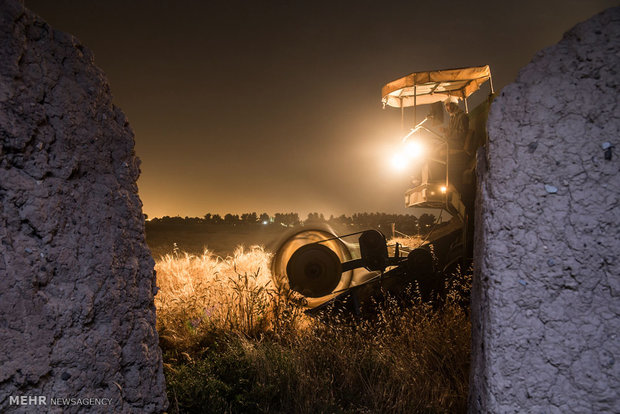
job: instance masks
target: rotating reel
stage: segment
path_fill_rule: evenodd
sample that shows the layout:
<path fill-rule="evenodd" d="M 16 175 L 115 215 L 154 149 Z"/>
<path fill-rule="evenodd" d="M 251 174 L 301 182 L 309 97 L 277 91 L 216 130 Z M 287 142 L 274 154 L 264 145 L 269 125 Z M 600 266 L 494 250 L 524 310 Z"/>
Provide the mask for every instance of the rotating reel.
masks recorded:
<path fill-rule="evenodd" d="M 331 229 L 319 229 L 315 228 L 296 232 L 284 238 L 277 248 L 271 263 L 272 279 L 277 287 L 285 291 L 291 290 L 299 293 L 305 297 L 307 307 L 314 307 L 332 298 L 332 293 L 346 289 L 350 286 L 353 275 L 353 270 L 342 270 L 341 263 L 352 260 L 351 250 L 347 244 L 337 237 Z"/>
<path fill-rule="evenodd" d="M 307 297 L 314 298 L 322 297 L 334 291 L 340 281 L 342 273 L 342 268 L 340 260 L 337 254 L 329 248 L 321 244 L 309 244 L 303 246 L 294 252 L 287 264 L 286 273 L 288 276 L 290 289 L 298 292 Z"/>

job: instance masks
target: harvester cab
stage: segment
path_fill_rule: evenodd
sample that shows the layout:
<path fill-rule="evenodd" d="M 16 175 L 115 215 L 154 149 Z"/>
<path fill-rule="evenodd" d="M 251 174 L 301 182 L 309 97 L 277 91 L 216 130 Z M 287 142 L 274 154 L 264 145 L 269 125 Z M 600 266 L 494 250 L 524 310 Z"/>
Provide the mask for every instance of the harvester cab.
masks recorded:
<path fill-rule="evenodd" d="M 486 142 L 486 121 L 490 102 L 494 93 L 490 68 L 485 66 L 418 72 L 413 73 L 388 83 L 382 89 L 382 101 L 384 109 L 389 106 L 401 110 L 401 126 L 405 135 L 405 109 L 413 110 L 414 124 L 402 139 L 402 150 L 396 155 L 400 168 L 411 168 L 412 178 L 411 187 L 405 192 L 405 206 L 415 208 L 437 209 L 449 213 L 452 219 L 446 230 L 429 233 L 427 241 L 444 250 L 444 264 L 449 267 L 449 262 L 458 260 L 461 265 L 469 264 L 473 255 L 473 217 L 476 184 L 475 173 L 477 149 Z M 470 97 L 488 83 L 489 97 L 470 111 Z M 458 236 L 451 246 L 445 246 L 447 229 L 454 229 Z M 429 108 L 428 113 L 421 121 L 418 117 L 418 111 Z M 444 120 L 444 103 L 450 119 L 446 126 Z M 407 164 L 412 161 L 418 164 L 413 166 Z"/>
<path fill-rule="evenodd" d="M 412 73 L 385 85 L 382 90 L 382 106 L 400 108 L 403 131 L 405 108 L 413 108 L 414 124 L 402 139 L 401 164 L 408 157 L 418 159 L 417 170 L 410 189 L 405 192 L 406 207 L 439 209 L 448 212 L 452 217 L 450 221 L 431 230 L 417 248 L 404 248 L 397 243 L 389 247 L 384 235 L 376 230 L 367 230 L 339 236 L 329 227 L 300 229 L 289 234 L 280 243 L 271 261 L 271 272 L 274 283 L 281 291 L 301 296 L 309 314 L 322 314 L 336 310 L 360 314 L 362 307 L 378 296 L 387 293 L 398 296 L 413 284 L 424 300 L 440 297 L 450 265 L 458 262 L 463 265 L 471 254 L 473 227 L 472 222 L 475 191 L 475 152 L 486 140 L 486 118 L 493 90 L 489 66 Z M 446 129 L 442 129 L 444 110 L 443 101 L 461 99 L 465 115 L 457 106 L 448 108 L 451 116 L 467 117 L 468 128 L 459 138 L 450 132 L 453 122 Z M 488 81 L 491 93 L 488 99 L 470 112 L 468 99 Z M 425 106 L 430 109 L 427 116 L 418 122 L 417 110 Z"/>
<path fill-rule="evenodd" d="M 484 141 L 485 132 L 478 128 L 467 128 L 460 137 L 450 134 L 449 129 L 443 127 L 443 103 L 451 99 L 462 102 L 469 121 L 467 125 L 478 124 L 472 117 L 486 116 L 486 110 L 482 115 L 479 110 L 469 114 L 468 98 L 488 80 L 491 94 L 493 90 L 490 68 L 485 66 L 413 73 L 384 85 L 382 92 L 383 107 L 392 107 L 401 109 L 401 121 L 404 129 L 405 108 L 413 108 L 415 124 L 402 139 L 403 149 L 403 161 L 409 157 L 419 155 L 423 148 L 427 149 L 425 158 L 420 162 L 417 175 L 412 182 L 413 186 L 405 194 L 405 203 L 407 207 L 441 209 L 462 220 L 466 220 L 468 203 L 472 202 L 473 190 L 468 184 L 472 184 L 475 151 Z M 430 110 L 425 118 L 418 123 L 417 111 L 419 107 L 430 106 Z"/>

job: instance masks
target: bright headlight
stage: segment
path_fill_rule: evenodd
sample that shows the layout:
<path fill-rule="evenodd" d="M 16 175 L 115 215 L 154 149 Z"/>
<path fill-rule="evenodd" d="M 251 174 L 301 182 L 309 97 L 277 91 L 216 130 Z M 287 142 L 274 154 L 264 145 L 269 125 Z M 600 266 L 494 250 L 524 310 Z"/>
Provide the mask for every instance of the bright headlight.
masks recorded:
<path fill-rule="evenodd" d="M 390 163 L 393 169 L 397 171 L 401 171 L 405 170 L 408 164 L 406 157 L 405 157 L 401 154 L 395 154 L 391 159 Z"/>
<path fill-rule="evenodd" d="M 405 145 L 405 151 L 407 155 L 411 158 L 420 158 L 424 155 L 425 149 L 423 145 L 418 141 L 408 141 Z"/>

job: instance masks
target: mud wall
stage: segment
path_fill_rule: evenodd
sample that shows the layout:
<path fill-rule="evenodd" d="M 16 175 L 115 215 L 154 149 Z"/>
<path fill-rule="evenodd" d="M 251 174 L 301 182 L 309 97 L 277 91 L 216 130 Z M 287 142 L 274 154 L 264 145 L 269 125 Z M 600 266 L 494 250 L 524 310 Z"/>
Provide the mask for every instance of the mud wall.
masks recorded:
<path fill-rule="evenodd" d="M 136 184 L 139 173 L 139 162 L 134 153 L 133 133 L 123 113 L 113 105 L 109 88 L 103 73 L 94 65 L 92 53 L 70 35 L 54 30 L 15 0 L 0 0 L 0 412 L 76 412 L 85 408 L 79 405 L 50 406 L 50 398 L 99 399 L 100 404 L 90 408 L 95 412 L 162 412 L 167 405 L 161 357 L 155 325 L 154 293 L 156 288 L 152 260 L 144 239 L 144 222 Z M 22 396 L 38 398 L 23 405 Z"/>
<path fill-rule="evenodd" d="M 486 154 L 479 154 L 479 188 L 472 318 L 473 326 L 473 358 L 470 395 L 470 412 L 497 413 L 543 412 L 548 413 L 620 412 L 620 150 L 620 88 L 620 8 L 612 8 L 571 29 L 559 43 L 540 52 L 520 73 L 516 81 L 504 89 L 492 105 L 488 122 L 489 139 Z"/>

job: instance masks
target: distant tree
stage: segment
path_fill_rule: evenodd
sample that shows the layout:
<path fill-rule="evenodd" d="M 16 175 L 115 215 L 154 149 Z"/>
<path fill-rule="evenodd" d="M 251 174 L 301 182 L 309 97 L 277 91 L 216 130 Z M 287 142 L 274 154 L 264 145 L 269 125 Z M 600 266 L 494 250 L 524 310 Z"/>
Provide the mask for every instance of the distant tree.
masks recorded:
<path fill-rule="evenodd" d="M 274 222 L 280 224 L 282 224 L 286 226 L 294 226 L 300 224 L 300 220 L 298 214 L 296 213 L 275 213 L 274 218 Z"/>
<path fill-rule="evenodd" d="M 253 212 L 251 213 L 243 213 L 241 216 L 241 222 L 244 224 L 255 224 L 258 222 L 258 218 L 257 213 Z"/>
<path fill-rule="evenodd" d="M 239 216 L 228 213 L 224 217 L 224 223 L 230 225 L 235 225 L 239 223 L 240 221 Z"/>
<path fill-rule="evenodd" d="M 339 218 L 339 219 L 343 224 L 351 226 L 353 225 L 353 221 L 352 217 L 347 216 L 344 214 L 342 214 Z"/>
<path fill-rule="evenodd" d="M 329 222 L 331 223 L 348 226 L 346 225 L 352 225 L 353 221 L 351 217 L 349 217 L 344 214 L 343 214 L 335 218 L 331 215 Z"/>
<path fill-rule="evenodd" d="M 351 218 L 354 224 L 361 227 L 367 228 L 372 227 L 372 223 L 370 219 L 370 215 L 367 213 L 354 213 Z"/>
<path fill-rule="evenodd" d="M 324 216 L 322 213 L 320 214 L 316 212 L 310 212 L 312 213 L 308 213 L 306 220 L 305 219 L 304 223 L 319 222 L 324 222 L 326 221 Z"/>
<path fill-rule="evenodd" d="M 288 219 L 288 225 L 293 226 L 295 226 L 301 224 L 301 221 L 299 217 L 298 213 L 289 213 L 288 215 L 287 213 Z"/>
<path fill-rule="evenodd" d="M 204 215 L 204 221 L 208 223 L 211 223 L 212 221 L 212 217 L 211 213 L 208 213 Z"/>
<path fill-rule="evenodd" d="M 418 224 L 418 220 L 416 216 L 411 215 L 407 214 L 408 215 L 398 215 L 395 222 L 397 232 L 398 231 L 410 235 L 419 234 Z"/>
<path fill-rule="evenodd" d="M 259 217 L 259 221 L 262 223 L 269 223 L 270 221 L 270 216 L 266 213 L 262 213 Z"/>
<path fill-rule="evenodd" d="M 186 224 L 197 225 L 201 224 L 204 222 L 203 218 L 199 217 L 191 217 L 185 219 Z"/>
<path fill-rule="evenodd" d="M 165 216 L 161 218 L 161 222 L 162 224 L 175 225 L 181 225 L 185 222 L 183 218 L 179 216 L 172 217 L 168 216 Z"/>
<path fill-rule="evenodd" d="M 214 224 L 222 224 L 223 222 L 223 221 L 222 217 L 218 214 L 214 214 L 211 219 L 211 222 Z"/>
<path fill-rule="evenodd" d="M 429 231 L 435 222 L 436 221 L 436 217 L 432 214 L 423 213 L 418 219 L 418 224 L 420 233 L 425 234 Z"/>

